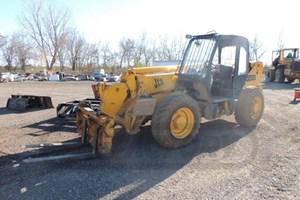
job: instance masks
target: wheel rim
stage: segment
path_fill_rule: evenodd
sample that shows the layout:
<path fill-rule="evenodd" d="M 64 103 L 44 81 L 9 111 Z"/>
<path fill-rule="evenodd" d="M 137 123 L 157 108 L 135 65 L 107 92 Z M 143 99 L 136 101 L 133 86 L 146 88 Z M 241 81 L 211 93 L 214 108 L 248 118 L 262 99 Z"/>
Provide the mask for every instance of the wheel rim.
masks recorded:
<path fill-rule="evenodd" d="M 194 124 L 194 115 L 192 111 L 188 108 L 184 107 L 177 110 L 173 115 L 171 119 L 170 126 L 171 133 L 174 137 L 178 139 L 182 139 L 188 136 L 191 132 L 193 128 Z"/>
<path fill-rule="evenodd" d="M 252 119 L 256 119 L 260 114 L 261 110 L 262 102 L 260 98 L 260 97 L 257 96 L 253 99 L 251 109 L 251 113 L 250 115 Z"/>

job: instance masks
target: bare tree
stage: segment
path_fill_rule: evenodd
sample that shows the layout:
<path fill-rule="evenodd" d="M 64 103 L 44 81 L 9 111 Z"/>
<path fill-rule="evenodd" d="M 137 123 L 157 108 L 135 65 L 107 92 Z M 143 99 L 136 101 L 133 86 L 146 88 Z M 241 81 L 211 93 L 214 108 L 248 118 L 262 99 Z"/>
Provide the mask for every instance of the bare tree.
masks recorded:
<path fill-rule="evenodd" d="M 26 1 L 27 5 L 28 5 L 23 14 L 21 18 L 21 23 L 35 42 L 39 49 L 42 56 L 42 58 L 46 65 L 46 68 L 51 70 L 56 61 L 59 50 L 61 48 L 68 29 L 68 25 L 70 18 L 70 14 L 69 10 L 63 7 L 58 7 L 55 1 L 31 0 L 33 1 Z"/>
<path fill-rule="evenodd" d="M 65 66 L 67 62 L 69 53 L 68 50 L 67 45 L 68 41 L 68 37 L 70 33 L 70 30 L 69 32 L 64 34 L 64 35 L 61 39 L 61 44 L 59 49 L 58 47 L 58 51 L 57 56 L 59 61 L 60 67 L 60 71 L 63 72 L 65 68 Z"/>
<path fill-rule="evenodd" d="M 82 35 L 79 34 L 77 30 L 73 29 L 73 30 L 69 32 L 67 39 L 66 46 L 69 53 L 69 61 L 71 65 L 73 70 L 77 69 L 80 70 L 84 67 L 90 67 L 95 66 L 100 67 L 100 61 L 101 51 L 98 43 L 87 43 L 85 39 Z"/>
<path fill-rule="evenodd" d="M 172 61 L 181 59 L 184 46 L 184 42 L 177 37 L 173 38 L 170 38 L 166 35 L 159 38 L 158 43 L 155 39 L 149 40 L 146 34 L 142 33 L 138 39 L 122 38 L 119 43 L 120 66 L 123 66 L 125 62 L 129 66 L 137 67 L 142 66 L 149 66 L 151 61 L 153 61 L 157 59 L 163 61 Z"/>
<path fill-rule="evenodd" d="M 86 43 L 84 38 L 79 34 L 77 30 L 71 30 L 68 35 L 66 42 L 66 47 L 68 51 L 69 62 L 73 70 L 77 69 L 79 65 L 81 54 L 82 54 L 85 43 Z"/>
<path fill-rule="evenodd" d="M 258 39 L 256 35 L 253 40 L 254 41 L 250 41 L 250 60 L 254 60 L 256 61 L 260 59 L 266 52 L 268 50 L 264 49 L 263 50 L 263 45 Z"/>
<path fill-rule="evenodd" d="M 5 42 L 1 47 L 2 54 L 3 58 L 7 64 L 6 63 L 7 70 L 11 71 L 13 66 L 18 67 L 18 66 L 23 70 L 25 70 L 25 67 L 30 59 L 33 58 L 33 49 L 32 45 L 24 33 L 20 31 L 21 32 L 16 32 L 11 35 L 6 37 L 2 42 Z"/>
<path fill-rule="evenodd" d="M 149 39 L 149 38 L 146 33 L 142 33 L 136 41 L 136 44 L 134 54 L 134 65 L 135 67 L 140 66 L 149 66 L 151 61 L 155 60 L 156 54 L 157 54 L 156 41 L 155 39 Z"/>
<path fill-rule="evenodd" d="M 277 48 L 280 49 L 284 48 L 283 37 L 283 31 L 281 31 L 279 37 L 278 36 L 278 41 Z"/>
<path fill-rule="evenodd" d="M 118 65 L 119 63 L 119 57 L 120 57 L 118 52 L 111 52 L 110 56 L 107 62 L 108 64 L 108 66 L 112 67 L 112 70 L 113 72 Z"/>
<path fill-rule="evenodd" d="M 13 43 L 15 46 L 14 51 L 15 49 L 15 55 L 16 65 L 21 67 L 20 68 L 24 71 L 25 71 L 25 67 L 28 63 L 30 59 L 32 59 L 34 54 L 33 50 L 33 46 L 26 35 L 27 34 L 25 34 L 21 32 L 17 32 L 19 33 L 14 33 L 12 36 Z"/>
<path fill-rule="evenodd" d="M 0 46 L 1 48 L 4 44 L 5 46 L 6 40 L 4 36 L 0 34 Z"/>
<path fill-rule="evenodd" d="M 164 36 L 160 36 L 159 41 L 159 45 L 157 48 L 157 58 L 162 61 L 169 61 L 180 60 L 182 55 L 182 52 L 184 44 L 183 40 L 176 37 L 172 39 L 171 37 L 171 39 L 166 35 Z"/>
<path fill-rule="evenodd" d="M 102 59 L 102 64 L 104 67 L 108 66 L 112 66 L 112 62 L 113 63 L 111 59 L 113 58 L 113 52 L 112 52 L 110 43 L 105 43 L 100 45 L 100 49 L 99 54 L 100 52 L 100 56 Z"/>
<path fill-rule="evenodd" d="M 65 43 L 63 46 L 62 45 L 60 49 L 59 47 L 58 54 L 58 58 L 60 65 L 60 71 L 62 72 L 64 71 L 68 56 L 67 46 Z"/>
<path fill-rule="evenodd" d="M 159 39 L 159 45 L 156 53 L 157 53 L 158 60 L 165 61 L 171 60 L 170 56 L 171 58 L 170 52 L 168 46 L 168 38 L 165 34 L 165 36 L 160 36 Z"/>
<path fill-rule="evenodd" d="M 12 37 L 6 37 L 4 43 L 5 44 L 1 46 L 2 55 L 4 60 L 5 60 L 6 64 L 6 69 L 10 71 L 12 70 L 13 65 L 13 61 L 15 57 L 15 42 Z"/>
<path fill-rule="evenodd" d="M 99 57 L 99 53 L 98 45 L 96 44 L 91 43 L 87 43 L 85 46 L 85 56 L 84 54 L 81 58 L 83 62 L 83 66 L 89 67 L 100 66 L 98 65 Z"/>
<path fill-rule="evenodd" d="M 171 56 L 172 60 L 181 60 L 183 55 L 184 46 L 185 42 L 184 41 L 182 38 L 177 36 L 178 37 L 174 37 L 171 41 L 170 46 L 171 53 L 172 51 Z"/>
<path fill-rule="evenodd" d="M 85 42 L 84 42 L 80 48 L 79 47 L 78 51 L 79 49 L 78 54 L 77 62 L 76 66 L 77 70 L 81 70 L 83 67 L 88 65 L 90 59 L 88 53 L 89 55 L 89 44 Z"/>
<path fill-rule="evenodd" d="M 133 59 L 134 67 L 144 66 L 145 65 L 143 61 L 144 57 L 144 53 L 146 48 L 147 37 L 146 33 L 142 33 L 136 41 L 135 39 L 135 46 L 133 54 Z"/>
<path fill-rule="evenodd" d="M 155 60 L 156 60 L 158 49 L 157 50 L 156 40 L 154 39 L 148 39 L 148 37 L 145 41 L 145 48 L 142 50 L 144 50 L 143 54 L 145 65 L 146 66 L 150 66 L 150 63 L 154 61 Z"/>
<path fill-rule="evenodd" d="M 119 41 L 120 53 L 121 57 L 120 58 L 120 66 L 122 67 L 125 61 L 128 67 L 132 66 L 131 64 L 133 57 L 135 46 L 135 40 L 128 38 L 122 38 L 120 42 Z"/>

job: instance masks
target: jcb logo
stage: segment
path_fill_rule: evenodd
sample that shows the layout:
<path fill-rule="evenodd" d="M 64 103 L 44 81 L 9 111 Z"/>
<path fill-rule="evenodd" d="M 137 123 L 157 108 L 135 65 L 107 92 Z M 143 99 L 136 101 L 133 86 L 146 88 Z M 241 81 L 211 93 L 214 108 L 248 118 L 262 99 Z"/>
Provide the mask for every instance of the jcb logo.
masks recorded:
<path fill-rule="evenodd" d="M 154 87 L 157 88 L 162 85 L 163 85 L 163 80 L 161 79 L 154 79 Z"/>
<path fill-rule="evenodd" d="M 256 80 L 256 76 L 254 75 L 248 75 L 246 81 L 252 81 Z"/>

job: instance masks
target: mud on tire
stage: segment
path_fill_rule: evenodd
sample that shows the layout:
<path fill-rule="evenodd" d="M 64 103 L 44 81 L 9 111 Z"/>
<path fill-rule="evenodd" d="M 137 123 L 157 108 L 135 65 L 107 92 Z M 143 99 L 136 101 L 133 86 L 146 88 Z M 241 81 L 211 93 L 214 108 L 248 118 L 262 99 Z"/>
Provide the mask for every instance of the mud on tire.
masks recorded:
<path fill-rule="evenodd" d="M 237 105 L 235 113 L 235 118 L 238 124 L 248 127 L 253 127 L 257 125 L 261 118 L 263 113 L 264 107 L 264 98 L 262 93 L 260 89 L 256 88 L 247 88 L 242 90 L 238 99 Z"/>
<path fill-rule="evenodd" d="M 283 83 L 285 81 L 284 70 L 283 68 L 278 68 L 275 73 L 275 81 L 279 83 Z"/>
<path fill-rule="evenodd" d="M 268 69 L 268 71 L 266 73 L 266 79 L 264 79 L 268 82 L 274 82 L 275 78 L 275 69 Z"/>
<path fill-rule="evenodd" d="M 162 100 L 156 105 L 154 113 L 152 117 L 152 134 L 155 139 L 162 147 L 174 149 L 182 147 L 188 144 L 195 138 L 198 133 L 198 130 L 200 126 L 200 109 L 196 101 L 192 97 L 182 94 L 173 94 L 166 97 Z"/>

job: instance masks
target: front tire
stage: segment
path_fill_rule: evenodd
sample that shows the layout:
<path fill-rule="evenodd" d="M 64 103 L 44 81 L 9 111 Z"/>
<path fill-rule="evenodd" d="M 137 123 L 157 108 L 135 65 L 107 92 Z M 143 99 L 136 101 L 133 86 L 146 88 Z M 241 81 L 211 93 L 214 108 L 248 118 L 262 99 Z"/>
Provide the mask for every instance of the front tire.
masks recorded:
<path fill-rule="evenodd" d="M 264 98 L 262 93 L 260 89 L 256 88 L 247 88 L 242 90 L 238 99 L 237 105 L 235 113 L 235 118 L 238 124 L 248 127 L 253 127 L 257 125 L 261 118 L 263 113 L 264 107 Z"/>
<path fill-rule="evenodd" d="M 279 83 L 283 83 L 285 79 L 284 74 L 284 69 L 282 68 L 278 68 L 275 73 L 275 81 Z"/>
<path fill-rule="evenodd" d="M 269 82 L 274 82 L 275 78 L 275 69 L 268 69 L 266 76 L 266 81 Z"/>
<path fill-rule="evenodd" d="M 162 100 L 156 105 L 155 110 L 152 117 L 152 134 L 155 139 L 162 147 L 174 149 L 182 147 L 190 143 L 197 135 L 200 124 L 200 111 L 199 107 L 197 103 L 192 97 L 182 94 L 173 94 L 166 97 Z"/>

